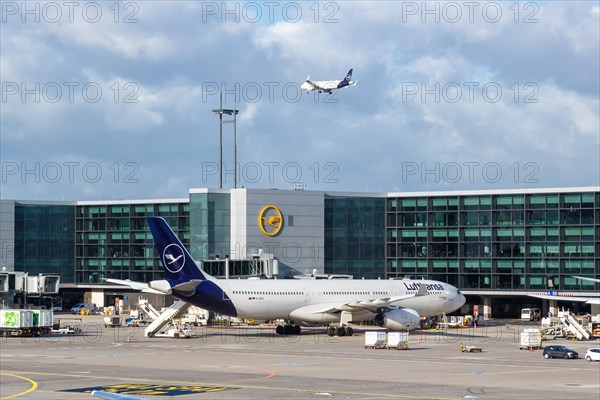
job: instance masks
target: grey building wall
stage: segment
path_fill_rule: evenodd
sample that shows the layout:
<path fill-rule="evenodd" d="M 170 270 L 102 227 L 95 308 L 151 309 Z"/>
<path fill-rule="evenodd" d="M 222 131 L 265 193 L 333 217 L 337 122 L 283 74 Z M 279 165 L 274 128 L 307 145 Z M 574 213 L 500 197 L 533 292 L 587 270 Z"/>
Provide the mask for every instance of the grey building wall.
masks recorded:
<path fill-rule="evenodd" d="M 266 189 L 231 189 L 231 258 L 246 258 L 258 253 L 261 248 L 263 252 L 273 254 L 281 263 L 304 273 L 310 273 L 314 269 L 322 273 L 324 269 L 324 193 L 319 191 L 288 190 Z M 268 236 L 260 228 L 259 216 L 263 208 L 269 205 L 275 206 L 280 210 L 283 220 L 283 225 L 279 233 L 274 236 Z M 274 216 L 273 210 L 267 216 Z"/>

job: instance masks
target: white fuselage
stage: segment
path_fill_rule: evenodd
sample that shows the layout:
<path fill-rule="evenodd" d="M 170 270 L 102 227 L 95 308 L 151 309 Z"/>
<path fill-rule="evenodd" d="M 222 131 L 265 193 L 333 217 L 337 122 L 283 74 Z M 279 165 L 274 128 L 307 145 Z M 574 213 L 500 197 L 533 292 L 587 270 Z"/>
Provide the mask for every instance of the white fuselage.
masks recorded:
<path fill-rule="evenodd" d="M 301 89 L 309 91 L 315 90 L 326 91 L 330 91 L 338 89 L 338 86 L 341 80 L 332 80 L 330 81 L 317 81 L 309 82 L 305 82 L 301 85 Z"/>
<path fill-rule="evenodd" d="M 414 309 L 422 316 L 435 316 L 454 311 L 464 304 L 465 298 L 454 286 L 436 281 L 406 280 L 308 280 L 217 280 L 213 281 L 225 291 L 231 300 L 240 318 L 267 319 L 292 319 L 313 322 L 330 322 L 339 321 L 339 310 L 347 304 L 354 320 L 363 320 L 371 318 L 380 307 L 398 307 Z M 420 284 L 428 284 L 428 295 L 408 298 L 385 304 L 386 299 L 417 293 Z M 360 302 L 360 307 L 353 306 Z"/>

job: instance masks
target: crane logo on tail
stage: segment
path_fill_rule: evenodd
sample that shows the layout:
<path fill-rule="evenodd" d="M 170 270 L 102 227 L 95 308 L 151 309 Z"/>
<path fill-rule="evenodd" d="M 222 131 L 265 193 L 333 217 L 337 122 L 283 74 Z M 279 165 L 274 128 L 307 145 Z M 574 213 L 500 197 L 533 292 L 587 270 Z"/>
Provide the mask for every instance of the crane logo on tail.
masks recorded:
<path fill-rule="evenodd" d="M 163 264 L 170 272 L 175 273 L 181 271 L 185 264 L 185 258 L 183 250 L 179 245 L 173 243 L 165 247 L 162 257 Z"/>

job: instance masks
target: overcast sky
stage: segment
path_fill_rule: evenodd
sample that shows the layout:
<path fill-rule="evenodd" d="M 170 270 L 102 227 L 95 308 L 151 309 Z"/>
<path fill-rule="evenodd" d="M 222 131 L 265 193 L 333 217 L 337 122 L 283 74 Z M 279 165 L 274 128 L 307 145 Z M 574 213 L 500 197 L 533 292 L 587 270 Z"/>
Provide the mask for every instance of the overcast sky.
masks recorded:
<path fill-rule="evenodd" d="M 2 1 L 1 48 L 1 196 L 5 199 L 38 200 L 101 200 L 187 197 L 189 188 L 218 188 L 219 124 L 211 110 L 219 107 L 219 90 L 224 90 L 224 108 L 234 108 L 234 91 L 237 87 L 238 187 L 291 189 L 298 182 L 313 190 L 379 192 L 600 186 L 600 42 L 600 7 L 598 1 L 486 2 L 195 2 L 191 1 L 43 2 Z M 357 85 L 331 94 L 301 93 L 299 87 L 310 73 L 311 80 L 341 80 L 352 67 Z M 233 187 L 233 124 L 225 124 L 223 134 L 226 188 Z"/>

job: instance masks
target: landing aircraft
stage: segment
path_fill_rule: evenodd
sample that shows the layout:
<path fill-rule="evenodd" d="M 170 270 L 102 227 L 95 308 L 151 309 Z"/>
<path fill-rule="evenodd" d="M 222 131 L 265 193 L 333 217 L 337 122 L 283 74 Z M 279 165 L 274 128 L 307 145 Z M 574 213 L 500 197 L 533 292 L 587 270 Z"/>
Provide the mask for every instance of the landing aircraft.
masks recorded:
<path fill-rule="evenodd" d="M 528 296 L 548 300 L 564 301 L 575 302 L 583 302 L 589 304 L 600 305 L 600 297 L 592 297 L 570 296 L 563 296 L 550 294 L 546 295 L 528 294 Z M 589 281 L 594 282 L 600 282 L 600 279 L 586 277 L 576 276 L 572 277 L 576 279 Z"/>
<path fill-rule="evenodd" d="M 347 74 L 343 80 L 317 81 L 310 81 L 310 74 L 300 88 L 307 91 L 307 93 L 314 90 L 318 90 L 319 92 L 332 93 L 333 90 L 341 89 L 346 87 L 355 86 L 357 83 L 357 81 L 352 81 L 352 75 L 353 69 L 350 69 Z"/>
<path fill-rule="evenodd" d="M 347 324 L 353 321 L 375 320 L 377 325 L 393 330 L 412 330 L 419 326 L 421 316 L 437 316 L 455 311 L 465 303 L 465 297 L 456 287 L 443 282 L 428 280 L 328 280 L 261 279 L 257 280 L 219 279 L 213 277 L 200 269 L 164 219 L 160 217 L 148 217 L 148 223 L 164 268 L 166 279 L 148 282 L 147 288 L 170 295 L 199 307 L 221 314 L 244 319 L 267 320 L 281 319 L 311 325 L 338 324 L 337 328 L 332 326 L 327 330 L 330 336 L 352 336 L 353 330 Z M 287 324 L 276 327 L 277 334 L 299 334 L 302 328 L 298 325 Z M 130 286 L 139 288 L 144 283 L 128 281 Z M 107 282 L 122 283 L 127 282 L 108 279 Z"/>

